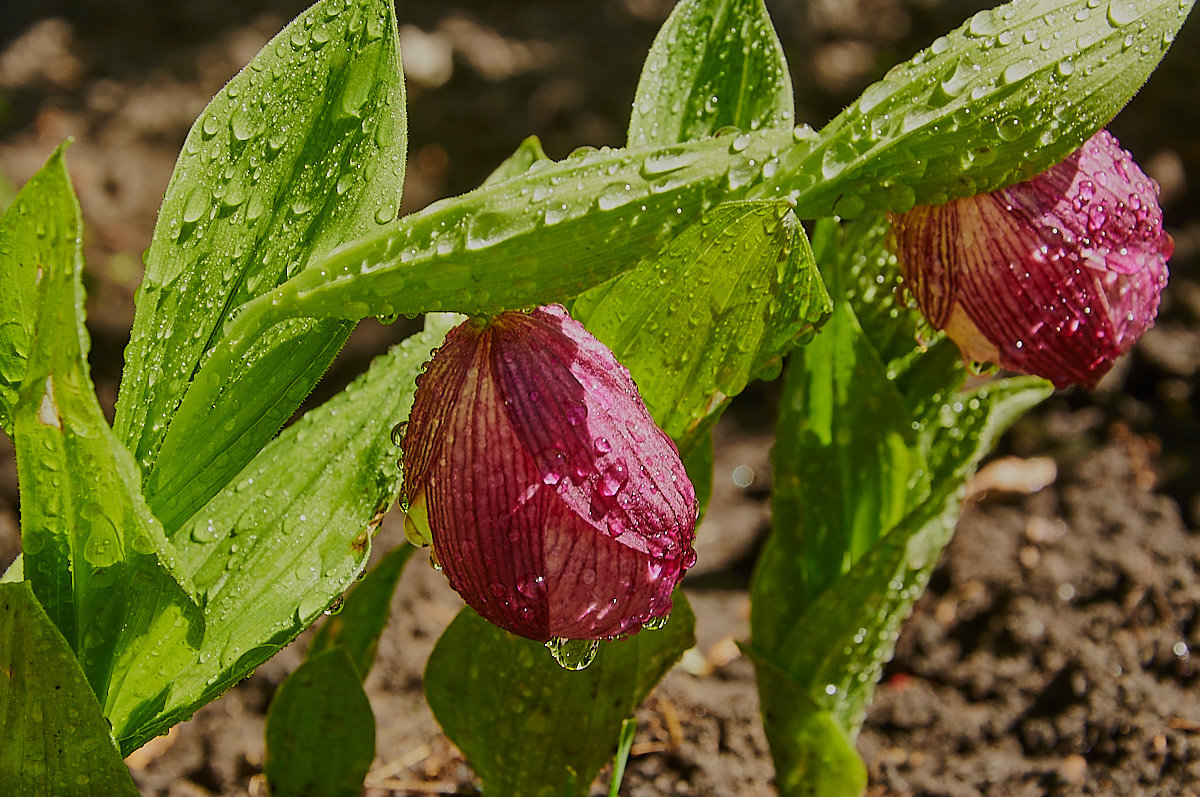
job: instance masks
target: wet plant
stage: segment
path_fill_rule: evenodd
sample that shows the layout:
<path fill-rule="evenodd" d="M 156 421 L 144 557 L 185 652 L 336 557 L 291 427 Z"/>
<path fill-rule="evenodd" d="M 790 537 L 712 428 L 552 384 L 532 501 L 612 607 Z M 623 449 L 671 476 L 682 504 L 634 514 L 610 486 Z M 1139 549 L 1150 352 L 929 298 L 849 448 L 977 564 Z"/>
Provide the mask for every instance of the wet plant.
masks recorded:
<path fill-rule="evenodd" d="M 676 585 L 692 562 L 692 525 L 711 495 L 714 422 L 752 380 L 784 378 L 773 461 L 773 524 L 752 579 L 752 656 L 781 794 L 855 795 L 866 783 L 853 741 L 899 628 L 953 531 L 965 482 L 1003 428 L 1061 384 L 1094 382 L 1154 319 L 1170 253 L 1154 186 L 1102 129 L 1150 75 L 1191 10 L 1191 0 L 1020 0 L 978 14 L 890 72 L 819 132 L 795 119 L 788 67 L 762 0 L 681 0 L 654 43 L 635 94 L 626 148 L 582 149 L 553 162 L 531 138 L 477 189 L 398 219 L 408 126 L 395 14 L 387 0 L 322 0 L 291 23 L 211 101 L 187 136 L 149 248 L 113 426 L 106 424 L 87 373 L 79 215 L 61 147 L 13 199 L 0 224 L 0 422 L 16 446 L 23 552 L 0 583 L 0 792 L 27 794 L 136 794 L 122 758 L 230 688 L 326 613 L 302 666 L 279 689 L 268 720 L 266 774 L 274 794 L 356 794 L 375 752 L 371 707 L 362 688 L 409 547 L 388 552 L 364 575 L 374 531 L 402 491 L 409 526 L 469 605 L 447 628 L 427 664 L 428 704 L 490 794 L 585 794 L 607 760 L 622 772 L 636 707 L 693 641 L 691 609 Z M 327 369 L 359 319 L 425 314 L 425 330 L 394 347 L 336 397 L 279 431 Z M 970 379 L 981 359 L 1030 375 Z"/>

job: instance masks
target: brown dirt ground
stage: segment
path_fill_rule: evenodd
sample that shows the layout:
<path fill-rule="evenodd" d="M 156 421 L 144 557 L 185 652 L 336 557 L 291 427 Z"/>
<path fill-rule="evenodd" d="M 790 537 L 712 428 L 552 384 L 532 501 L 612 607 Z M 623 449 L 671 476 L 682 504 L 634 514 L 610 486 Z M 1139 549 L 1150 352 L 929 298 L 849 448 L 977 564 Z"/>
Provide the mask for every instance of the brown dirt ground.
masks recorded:
<path fill-rule="evenodd" d="M 1178 252 L 1159 323 L 1095 393 L 1063 392 L 1017 426 L 980 477 L 954 540 L 902 635 L 858 744 L 871 772 L 871 795 L 1190 794 L 1200 792 L 1200 703 L 1196 695 L 1200 584 L 1200 397 L 1200 137 L 1200 106 L 1194 100 L 1200 27 L 1193 19 L 1148 87 L 1112 127 L 1159 183 Z M 0 3 L 0 174 L 19 186 L 66 135 L 77 138 L 68 158 L 84 209 L 93 369 L 102 402 L 111 409 L 132 313 L 132 296 L 158 204 L 186 129 L 207 100 L 304 3 L 285 0 L 114 0 L 104 3 Z M 398 9 L 410 82 L 410 163 L 405 212 L 475 185 L 526 135 L 537 132 L 555 158 L 580 144 L 620 144 L 641 61 L 670 0 L 628 0 L 399 3 Z M 717 493 L 699 537 L 700 564 L 686 582 L 699 620 L 697 645 L 643 706 L 624 794 L 762 795 L 774 794 L 750 665 L 734 644 L 747 636 L 747 583 L 757 544 L 768 525 L 770 411 L 775 385 L 748 390 L 718 429 Z M 460 604 L 442 578 L 415 558 L 404 575 L 368 686 L 378 721 L 378 757 L 368 782 L 370 795 L 471 793 L 471 774 L 457 752 L 441 735 L 420 694 L 424 658 Z M 890 64 L 914 52 L 985 3 L 944 0 L 768 0 L 792 65 L 801 119 L 817 124 L 833 115 Z M 303 654 L 294 644 L 242 685 L 130 759 L 143 795 L 261 795 L 262 717 L 274 690 Z M 315 399 L 327 396 L 401 332 L 364 323 Z M 0 565 L 18 551 L 16 478 L 11 445 L 0 441 Z M 395 516 L 387 519 L 377 547 L 403 542 Z M 730 477 L 738 464 L 754 468 L 754 483 L 738 489 Z"/>

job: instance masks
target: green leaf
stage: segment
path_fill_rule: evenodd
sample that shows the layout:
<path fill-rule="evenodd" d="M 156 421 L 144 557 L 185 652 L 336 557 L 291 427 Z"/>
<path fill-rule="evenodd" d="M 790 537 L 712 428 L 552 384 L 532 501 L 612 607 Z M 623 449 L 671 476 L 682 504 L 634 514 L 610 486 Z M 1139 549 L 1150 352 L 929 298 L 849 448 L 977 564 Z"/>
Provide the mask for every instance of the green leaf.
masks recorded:
<path fill-rule="evenodd" d="M 0 748 L 0 793 L 43 797 L 136 796 L 138 792 L 116 748 L 101 709 L 68 644 L 37 601 L 28 583 L 0 583 L 0 725 L 4 730 L 4 741 Z"/>
<path fill-rule="evenodd" d="M 408 417 L 417 373 L 444 336 L 444 327 L 409 338 L 374 362 L 368 371 L 339 394 L 282 432 L 220 493 L 171 538 L 204 601 L 207 624 L 202 647 L 186 667 L 172 674 L 171 690 L 153 716 L 148 715 L 134 742 L 141 742 L 183 718 L 249 674 L 309 625 L 355 581 L 369 554 L 369 539 L 399 490 L 398 450 L 390 441 L 389 430 Z"/>
<path fill-rule="evenodd" d="M 751 130 L 762 128 L 790 128 L 794 123 L 793 93 L 786 61 L 763 0 L 684 0 L 677 5 L 657 35 L 644 66 L 635 97 L 628 138 L 631 147 L 676 143 L 708 136 L 725 126 Z"/>
<path fill-rule="evenodd" d="M 956 525 L 965 482 L 996 438 L 1011 422 L 1049 395 L 1052 389 L 1041 379 L 1023 378 L 998 382 L 960 397 L 959 410 L 947 412 L 929 457 L 934 469 L 932 494 L 891 530 L 843 576 L 807 604 L 784 606 L 776 592 L 756 577 L 755 600 L 762 600 L 772 612 L 792 611 L 791 628 L 770 658 L 802 686 L 851 734 L 857 733 L 883 664 L 890 658 L 900 624 L 911 610 Z M 805 556 L 792 533 L 773 535 L 764 549 L 762 558 Z M 763 694 L 764 705 L 773 697 Z"/>
<path fill-rule="evenodd" d="M 867 770 L 844 726 L 830 713 L 817 707 L 807 690 L 769 665 L 756 659 L 756 673 L 764 724 L 776 768 L 775 784 L 782 797 L 861 797 L 867 785 Z"/>
<path fill-rule="evenodd" d="M 760 164 L 772 160 L 793 142 L 790 132 L 774 130 L 748 134 L 744 142 L 731 137 L 651 149 L 627 150 L 581 150 L 564 159 L 439 203 L 400 219 L 394 227 L 342 248 L 292 278 L 270 294 L 246 305 L 227 337 L 248 334 L 292 316 L 326 316 L 352 319 L 433 310 L 485 313 L 557 301 L 579 293 L 633 267 L 639 259 L 653 253 L 719 198 L 735 198 L 762 176 Z M 734 169 L 736 188 L 729 188 L 726 169 Z"/>
<path fill-rule="evenodd" d="M 1131 0 L 1018 0 L 978 14 L 865 90 L 860 98 L 820 132 L 820 145 L 804 157 L 796 172 L 817 183 L 801 202 L 828 208 L 845 218 L 884 208 L 899 211 L 990 191 L 1034 176 L 1062 160 L 1113 117 L 1144 83 L 1167 50 L 1192 7 L 1192 0 L 1149 2 Z"/>
<path fill-rule="evenodd" d="M 283 682 L 273 698 L 266 722 L 266 754 L 264 769 L 272 797 L 355 797 L 362 793 L 363 783 L 375 753 L 375 721 L 369 701 L 360 682 L 360 677 L 345 647 L 334 647 L 308 659 Z"/>
<path fill-rule="evenodd" d="M 11 436 L 13 410 L 25 371 L 38 311 L 38 279 L 44 263 L 72 250 L 79 233 L 77 206 L 63 160 L 63 153 L 67 144 L 63 144 L 21 190 L 0 220 L 0 368 L 0 427 Z"/>
<path fill-rule="evenodd" d="M 391 599 L 402 570 L 415 548 L 405 544 L 395 548 L 382 557 L 349 592 L 340 611 L 327 619 L 318 630 L 311 643 L 307 655 L 311 658 L 336 646 L 344 647 L 361 678 L 365 680 L 373 664 L 379 637 L 387 622 Z"/>
<path fill-rule="evenodd" d="M 35 594 L 76 654 L 118 738 L 138 705 L 156 700 L 168 685 L 159 668 L 189 657 L 202 632 L 202 619 L 191 588 L 162 529 L 145 504 L 140 491 L 140 474 L 132 457 L 109 428 L 95 395 L 86 360 L 87 334 L 84 326 L 79 233 L 81 223 L 59 150 L 42 170 L 60 173 L 50 185 L 67 194 L 43 208 L 64 214 L 54 218 L 19 216 L 23 224 L 58 230 L 75 229 L 75 234 L 59 235 L 39 260 L 36 317 L 25 374 L 14 411 L 14 435 L 22 512 L 23 568 Z"/>
<path fill-rule="evenodd" d="M 685 456 L 702 437 L 730 399 L 820 323 L 829 311 L 829 299 L 815 267 L 807 240 L 787 201 L 722 203 L 706 214 L 701 221 L 680 233 L 656 259 L 578 298 L 572 313 L 628 367 L 655 421 L 677 441 Z"/>
<path fill-rule="evenodd" d="M 224 325 L 242 303 L 266 292 L 347 241 L 361 237 L 396 217 L 403 179 L 406 144 L 405 100 L 392 3 L 379 0 L 322 0 L 292 22 L 218 93 L 190 130 L 166 194 L 150 249 L 117 407 L 116 427 L 146 469 L 149 502 L 168 529 L 174 529 L 228 481 L 279 429 L 327 368 L 352 328 L 341 321 L 304 319 L 270 331 L 257 342 L 257 369 L 242 368 L 221 386 L 218 401 L 200 405 L 182 400 L 198 368 L 222 337 Z"/>
<path fill-rule="evenodd" d="M 506 633 L 467 609 L 463 609 L 438 641 L 426 666 L 425 683 L 427 701 L 448 737 L 459 747 L 483 782 L 485 795 L 585 795 L 598 770 L 611 758 L 621 726 L 683 652 L 693 644 L 694 618 L 683 594 L 677 591 L 671 621 L 661 630 L 640 632 L 620 642 L 602 643 L 594 662 L 584 671 L 566 671 L 558 665 L 542 644 Z"/>
<path fill-rule="evenodd" d="M 918 317 L 894 299 L 895 261 L 885 248 L 887 221 L 876 216 L 844 226 L 822 221 L 813 232 L 814 249 L 835 300 L 834 314 L 821 336 L 795 355 L 788 367 L 774 453 L 773 530 L 762 552 L 751 584 L 753 644 L 765 725 L 783 794 L 847 794 L 833 770 L 853 770 L 863 777 L 861 763 L 851 767 L 852 743 L 884 662 L 890 657 L 897 629 L 921 591 L 955 525 L 964 484 L 1001 430 L 1052 391 L 1046 381 L 1029 378 L 1001 380 L 969 394 L 958 393 L 964 377 L 961 361 L 948 340 L 927 347 L 917 342 Z"/>
<path fill-rule="evenodd" d="M 619 797 L 620 786 L 622 782 L 631 748 L 636 735 L 637 723 L 636 718 L 632 717 L 626 719 L 622 722 L 617 744 L 617 750 L 613 760 L 613 768 L 609 791 L 609 797 Z"/>
<path fill-rule="evenodd" d="M 517 150 L 495 169 L 484 181 L 482 185 L 498 182 L 525 174 L 537 163 L 552 163 L 546 155 L 539 139 L 536 135 L 531 135 L 522 141 Z"/>
<path fill-rule="evenodd" d="M 883 252 L 883 236 L 874 232 L 887 226 L 884 222 L 868 228 L 872 235 L 858 234 L 840 249 L 828 229 L 838 225 L 821 223 L 815 233 L 825 278 L 835 298 L 833 315 L 816 339 L 794 354 L 785 380 L 772 465 L 773 478 L 772 507 L 775 527 L 803 542 L 800 558 L 760 558 L 760 577 L 787 593 L 787 606 L 805 605 L 847 570 L 929 492 L 928 466 L 903 398 L 889 376 L 888 367 L 858 321 L 850 296 L 859 297 L 876 283 L 864 264 L 880 265 L 866 253 Z M 783 613 L 764 611 L 756 626 L 756 644 L 771 650 L 783 629 L 791 626 L 792 618 Z M 907 310 L 872 329 L 886 335 L 889 327 L 904 327 Z M 911 334 L 904 345 L 910 351 L 918 347 Z"/>
<path fill-rule="evenodd" d="M 0 577 L 0 583 L 10 583 L 19 582 L 24 580 L 24 563 L 23 556 L 18 554 L 5 571 Z"/>
<path fill-rule="evenodd" d="M 712 495 L 714 475 L 714 446 L 711 432 L 702 436 L 690 447 L 690 452 L 682 459 L 689 479 L 693 484 L 699 509 L 699 516 L 696 523 L 697 528 L 702 521 L 705 512 Z"/>

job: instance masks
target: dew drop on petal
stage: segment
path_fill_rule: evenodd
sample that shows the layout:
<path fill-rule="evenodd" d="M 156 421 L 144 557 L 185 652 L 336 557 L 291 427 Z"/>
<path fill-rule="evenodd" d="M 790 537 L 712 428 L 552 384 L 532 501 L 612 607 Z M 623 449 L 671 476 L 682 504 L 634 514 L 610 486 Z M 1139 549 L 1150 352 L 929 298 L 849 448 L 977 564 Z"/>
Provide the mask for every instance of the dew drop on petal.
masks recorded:
<path fill-rule="evenodd" d="M 546 642 L 545 645 L 558 664 L 564 669 L 574 671 L 585 669 L 594 661 L 599 645 L 599 640 L 567 639 L 555 637 Z"/>

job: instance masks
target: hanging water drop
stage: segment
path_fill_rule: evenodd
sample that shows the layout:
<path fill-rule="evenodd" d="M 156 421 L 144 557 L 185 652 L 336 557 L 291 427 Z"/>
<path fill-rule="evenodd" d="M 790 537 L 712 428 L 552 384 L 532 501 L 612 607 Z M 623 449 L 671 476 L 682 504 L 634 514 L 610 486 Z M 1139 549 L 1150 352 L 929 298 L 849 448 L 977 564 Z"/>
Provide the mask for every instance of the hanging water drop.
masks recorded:
<path fill-rule="evenodd" d="M 599 640 L 566 639 L 555 637 L 544 644 L 559 665 L 567 670 L 576 671 L 584 669 L 592 663 L 598 650 Z"/>
<path fill-rule="evenodd" d="M 654 617 L 649 619 L 642 624 L 643 629 L 652 631 L 656 630 L 660 630 L 666 626 L 670 619 L 670 613 L 659 617 Z"/>

